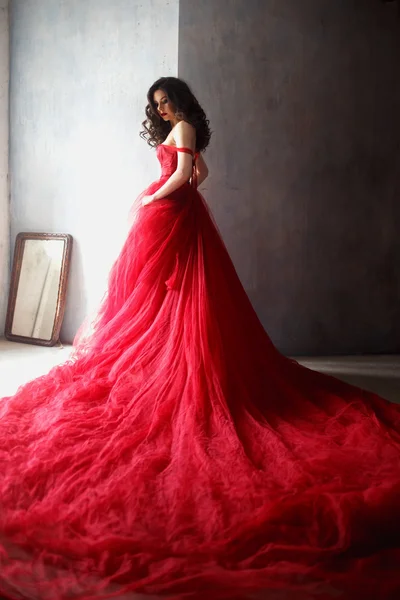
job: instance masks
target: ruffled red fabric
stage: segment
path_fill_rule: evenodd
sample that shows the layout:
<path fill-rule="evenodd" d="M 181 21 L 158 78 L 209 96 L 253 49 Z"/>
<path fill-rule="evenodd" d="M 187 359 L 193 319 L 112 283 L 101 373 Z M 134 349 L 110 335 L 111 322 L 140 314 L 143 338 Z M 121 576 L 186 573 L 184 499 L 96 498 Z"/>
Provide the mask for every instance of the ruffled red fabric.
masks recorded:
<path fill-rule="evenodd" d="M 95 318 L 80 330 L 71 359 L 0 401 L 0 595 L 9 599 L 31 598 L 56 600 L 106 598 L 137 593 L 183 599 L 245 599 L 286 591 L 292 598 L 398 599 L 400 591 L 400 407 L 348 384 L 305 368 L 280 354 L 265 332 L 241 284 L 202 195 L 188 182 L 166 198 L 142 207 L 141 198 L 158 190 L 176 168 L 177 149 L 161 145 L 156 151 L 162 167 L 161 178 L 149 186 L 134 203 L 128 237 L 110 273 L 108 289 Z"/>

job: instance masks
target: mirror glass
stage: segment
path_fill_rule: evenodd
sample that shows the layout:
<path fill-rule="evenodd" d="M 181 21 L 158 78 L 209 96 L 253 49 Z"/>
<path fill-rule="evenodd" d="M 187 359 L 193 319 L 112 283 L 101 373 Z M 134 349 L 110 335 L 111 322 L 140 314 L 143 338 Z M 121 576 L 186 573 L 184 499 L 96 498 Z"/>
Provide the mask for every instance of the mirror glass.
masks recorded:
<path fill-rule="evenodd" d="M 13 335 L 51 340 L 57 311 L 61 273 L 65 241 L 61 239 L 26 239 L 24 244 L 19 278 L 15 301 L 15 306 L 11 329 Z"/>

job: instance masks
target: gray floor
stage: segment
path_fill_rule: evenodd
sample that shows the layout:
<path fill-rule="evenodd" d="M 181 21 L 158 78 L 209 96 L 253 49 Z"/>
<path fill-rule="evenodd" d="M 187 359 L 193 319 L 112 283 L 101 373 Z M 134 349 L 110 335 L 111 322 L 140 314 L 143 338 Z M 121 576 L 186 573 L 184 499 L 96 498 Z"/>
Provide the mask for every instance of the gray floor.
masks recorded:
<path fill-rule="evenodd" d="M 295 358 L 302 364 L 312 369 L 332 375 L 352 384 L 374 392 L 389 400 L 400 403 L 400 355 L 390 355 L 388 356 L 365 356 L 307 357 Z M 61 346 L 49 348 L 26 344 L 22 344 L 0 339 L 0 398 L 14 393 L 18 386 L 40 375 L 45 374 L 52 366 L 63 363 L 70 354 L 71 346 Z"/>
<path fill-rule="evenodd" d="M 0 398 L 13 394 L 20 385 L 48 372 L 53 366 L 63 363 L 68 357 L 71 350 L 70 346 L 62 346 L 50 348 L 26 344 L 11 342 L 0 337 Z"/>
<path fill-rule="evenodd" d="M 324 357 L 307 357 L 297 358 L 298 362 L 309 368 L 331 375 L 349 383 L 373 392 L 393 402 L 400 403 L 400 355 L 369 355 L 367 356 L 346 356 Z"/>

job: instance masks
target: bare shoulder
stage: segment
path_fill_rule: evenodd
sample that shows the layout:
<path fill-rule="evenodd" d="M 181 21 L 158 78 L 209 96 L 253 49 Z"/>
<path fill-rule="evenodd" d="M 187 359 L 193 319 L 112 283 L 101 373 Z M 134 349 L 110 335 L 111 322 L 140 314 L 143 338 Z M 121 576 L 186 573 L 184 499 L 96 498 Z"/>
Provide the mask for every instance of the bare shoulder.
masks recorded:
<path fill-rule="evenodd" d="M 174 131 L 178 131 L 195 134 L 196 130 L 194 126 L 186 121 L 182 120 L 175 125 L 174 130 Z"/>
<path fill-rule="evenodd" d="M 190 148 L 194 151 L 196 139 L 196 130 L 194 126 L 187 122 L 182 120 L 175 125 L 173 132 L 176 145 L 182 147 L 186 147 Z"/>

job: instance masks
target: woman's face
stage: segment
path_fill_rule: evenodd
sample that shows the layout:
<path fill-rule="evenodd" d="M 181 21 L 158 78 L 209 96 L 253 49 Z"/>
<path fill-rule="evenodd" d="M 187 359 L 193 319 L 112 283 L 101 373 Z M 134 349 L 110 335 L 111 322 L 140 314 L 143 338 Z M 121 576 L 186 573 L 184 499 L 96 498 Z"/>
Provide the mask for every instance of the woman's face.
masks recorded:
<path fill-rule="evenodd" d="M 156 109 L 159 115 L 166 121 L 174 121 L 175 117 L 175 109 L 174 105 L 170 102 L 166 93 L 162 90 L 156 90 L 153 97 Z"/>

